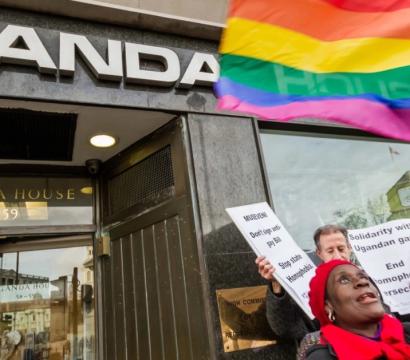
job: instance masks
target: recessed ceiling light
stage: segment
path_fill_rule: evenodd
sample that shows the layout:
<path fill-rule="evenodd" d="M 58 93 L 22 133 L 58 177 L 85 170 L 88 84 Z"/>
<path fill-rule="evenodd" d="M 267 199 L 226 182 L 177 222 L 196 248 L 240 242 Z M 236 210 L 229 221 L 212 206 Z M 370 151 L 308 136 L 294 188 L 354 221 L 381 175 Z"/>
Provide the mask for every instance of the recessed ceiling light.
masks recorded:
<path fill-rule="evenodd" d="M 90 138 L 90 142 L 93 146 L 101 148 L 105 148 L 113 146 L 116 144 L 116 140 L 113 136 L 105 134 L 101 134 L 93 136 Z"/>

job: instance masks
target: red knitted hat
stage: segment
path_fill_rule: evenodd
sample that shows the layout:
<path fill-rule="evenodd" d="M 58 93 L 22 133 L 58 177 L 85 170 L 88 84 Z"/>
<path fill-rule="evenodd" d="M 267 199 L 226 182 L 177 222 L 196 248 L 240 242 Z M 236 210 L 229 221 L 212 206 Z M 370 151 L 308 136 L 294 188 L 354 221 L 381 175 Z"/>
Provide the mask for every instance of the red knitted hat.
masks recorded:
<path fill-rule="evenodd" d="M 327 325 L 325 324 L 331 323 L 325 310 L 325 298 L 327 281 L 330 274 L 335 267 L 342 265 L 355 265 L 348 261 L 344 260 L 332 260 L 328 262 L 323 263 L 316 268 L 316 272 L 314 277 L 310 280 L 309 302 L 313 315 L 317 318 L 322 326 Z"/>

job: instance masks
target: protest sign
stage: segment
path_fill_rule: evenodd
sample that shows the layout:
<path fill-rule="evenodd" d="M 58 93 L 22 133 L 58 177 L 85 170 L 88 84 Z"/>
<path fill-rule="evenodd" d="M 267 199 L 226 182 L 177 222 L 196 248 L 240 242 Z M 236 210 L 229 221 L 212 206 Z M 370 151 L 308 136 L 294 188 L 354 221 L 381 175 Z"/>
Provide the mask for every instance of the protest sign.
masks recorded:
<path fill-rule="evenodd" d="M 311 319 L 313 318 L 308 302 L 309 283 L 315 272 L 315 266 L 308 256 L 298 246 L 269 206 L 266 202 L 253 204 L 231 208 L 227 208 L 226 210 L 253 250 L 259 256 L 265 256 L 275 268 L 275 277 L 282 286 Z"/>
<path fill-rule="evenodd" d="M 349 230 L 348 235 L 349 241 L 355 254 L 361 265 L 375 282 L 381 291 L 385 302 L 390 306 L 392 311 L 402 314 L 410 313 L 410 219 L 400 219 L 371 227 L 355 230 Z"/>

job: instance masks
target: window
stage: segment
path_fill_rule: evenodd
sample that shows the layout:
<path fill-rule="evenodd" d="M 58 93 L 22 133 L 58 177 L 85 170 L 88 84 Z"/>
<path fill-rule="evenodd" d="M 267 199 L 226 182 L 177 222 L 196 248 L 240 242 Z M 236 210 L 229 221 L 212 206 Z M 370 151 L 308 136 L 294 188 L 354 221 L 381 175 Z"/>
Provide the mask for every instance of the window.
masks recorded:
<path fill-rule="evenodd" d="M 86 178 L 66 178 L 46 177 L 42 178 L 34 177 L 0 177 L 0 227 L 7 227 L 30 226 L 52 226 L 75 225 L 88 225 L 93 224 L 93 187 L 90 179 Z"/>
<path fill-rule="evenodd" d="M 15 284 L 0 286 L 0 323 L 2 331 L 0 336 L 2 344 L 7 344 L 1 353 L 9 359 L 15 360 L 24 359 L 86 360 L 95 360 L 95 347 L 93 278 L 92 274 L 93 262 L 89 252 L 90 246 L 78 246 L 56 249 L 12 252 L 1 254 L 0 274 L 7 274 Z"/>
<path fill-rule="evenodd" d="M 370 226 L 396 219 L 410 217 L 410 145 L 383 139 L 335 135 L 330 135 L 272 130 L 261 130 L 261 140 L 275 212 L 290 233 L 303 249 L 311 251 L 314 247 L 312 235 L 316 227 L 329 223 L 337 223 L 352 229 Z"/>

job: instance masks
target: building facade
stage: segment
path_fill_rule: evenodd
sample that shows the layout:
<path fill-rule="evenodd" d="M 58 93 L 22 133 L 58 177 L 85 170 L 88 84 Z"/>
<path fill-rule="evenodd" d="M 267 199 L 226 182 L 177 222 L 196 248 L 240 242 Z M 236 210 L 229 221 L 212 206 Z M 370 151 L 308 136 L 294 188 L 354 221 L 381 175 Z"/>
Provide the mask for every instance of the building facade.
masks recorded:
<path fill-rule="evenodd" d="M 217 48 L 226 10 L 226 2 L 176 1 L 32 1 L 0 1 L 0 120 L 2 125 L 0 159 L 0 249 L 2 274 L 7 274 L 7 283 L 1 284 L 1 351 L 4 356 L 49 359 L 294 359 L 295 344 L 276 337 L 267 325 L 264 313 L 265 282 L 259 277 L 254 262 L 255 256 L 226 213 L 225 208 L 268 201 L 300 246 L 310 253 L 313 249 L 312 230 L 325 223 L 336 222 L 355 228 L 381 223 L 409 207 L 407 185 L 409 145 L 375 137 L 357 130 L 305 119 L 289 124 L 259 121 L 250 117 L 218 112 L 212 86 L 218 76 Z M 94 148 L 88 141 L 93 135 L 111 134 L 117 143 L 110 148 Z"/>

